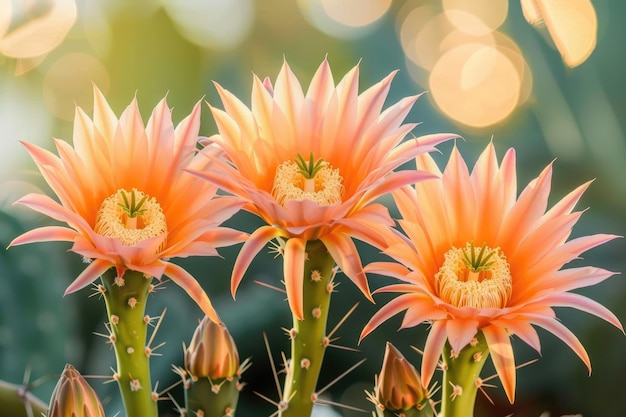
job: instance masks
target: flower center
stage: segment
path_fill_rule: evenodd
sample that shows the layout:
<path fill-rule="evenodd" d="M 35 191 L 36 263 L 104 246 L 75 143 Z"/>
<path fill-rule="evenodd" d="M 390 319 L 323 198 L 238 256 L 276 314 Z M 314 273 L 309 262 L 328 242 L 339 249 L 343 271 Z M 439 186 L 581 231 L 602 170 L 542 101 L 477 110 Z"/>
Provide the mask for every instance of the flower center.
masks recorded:
<path fill-rule="evenodd" d="M 95 232 L 103 236 L 117 238 L 125 246 L 133 246 L 142 241 L 151 238 L 167 233 L 167 226 L 165 216 L 158 202 L 144 193 L 134 188 L 129 192 L 122 188 L 104 200 L 96 217 Z M 165 238 L 161 248 L 165 245 Z"/>
<path fill-rule="evenodd" d="M 334 169 L 326 162 L 320 158 L 315 162 L 312 152 L 308 161 L 299 154 L 297 159 L 285 161 L 277 167 L 273 185 L 272 194 L 279 204 L 284 205 L 287 201 L 296 200 L 294 201 L 311 200 L 321 206 L 328 206 L 341 202 L 344 190 L 341 177 L 338 169 Z"/>
<path fill-rule="evenodd" d="M 467 243 L 464 249 L 453 247 L 445 253 L 443 264 L 435 275 L 435 289 L 442 300 L 457 307 L 492 308 L 505 308 L 512 292 L 512 279 L 507 261 L 499 248 L 493 249 L 484 245 L 477 250 L 473 243 Z"/>

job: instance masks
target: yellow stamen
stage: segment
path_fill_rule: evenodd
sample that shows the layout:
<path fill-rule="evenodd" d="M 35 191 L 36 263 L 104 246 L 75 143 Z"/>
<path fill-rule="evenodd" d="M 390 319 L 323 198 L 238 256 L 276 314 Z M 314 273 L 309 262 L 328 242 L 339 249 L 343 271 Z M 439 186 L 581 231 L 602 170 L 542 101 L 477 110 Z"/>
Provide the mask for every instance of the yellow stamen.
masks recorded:
<path fill-rule="evenodd" d="M 440 298 L 446 302 L 458 307 L 493 308 L 505 308 L 512 292 L 512 279 L 506 258 L 499 248 L 494 249 L 484 246 L 480 248 L 480 252 L 477 257 L 476 249 L 472 243 L 467 243 L 464 249 L 453 247 L 444 254 L 444 260 L 443 264 L 435 275 L 435 288 Z"/>
<path fill-rule="evenodd" d="M 326 162 L 320 159 L 315 164 L 315 169 L 312 177 L 307 176 L 308 172 L 304 172 L 302 168 L 298 163 L 291 160 L 283 162 L 277 167 L 272 192 L 275 199 L 282 205 L 291 200 L 300 201 L 307 199 L 315 202 L 321 206 L 328 206 L 341 202 L 344 190 L 342 183 L 343 179 L 340 175 L 338 169 L 334 169 Z"/>
<path fill-rule="evenodd" d="M 134 246 L 144 240 L 163 235 L 167 233 L 167 226 L 165 216 L 158 202 L 137 189 L 133 189 L 129 192 L 122 188 L 104 200 L 96 217 L 95 232 L 103 236 L 118 238 L 124 246 Z M 159 250 L 166 244 L 164 239 Z"/>

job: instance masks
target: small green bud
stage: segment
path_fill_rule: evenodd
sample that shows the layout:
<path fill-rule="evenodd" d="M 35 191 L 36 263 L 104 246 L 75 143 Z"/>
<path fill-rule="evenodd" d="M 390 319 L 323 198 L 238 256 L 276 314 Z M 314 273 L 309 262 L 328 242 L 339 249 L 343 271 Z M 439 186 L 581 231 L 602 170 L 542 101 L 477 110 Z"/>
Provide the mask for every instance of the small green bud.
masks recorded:
<path fill-rule="evenodd" d="M 71 365 L 67 364 L 51 396 L 49 412 L 46 417 L 73 417 L 77 416 L 86 417 L 104 417 L 105 415 L 101 404 L 95 392 L 75 368 Z"/>

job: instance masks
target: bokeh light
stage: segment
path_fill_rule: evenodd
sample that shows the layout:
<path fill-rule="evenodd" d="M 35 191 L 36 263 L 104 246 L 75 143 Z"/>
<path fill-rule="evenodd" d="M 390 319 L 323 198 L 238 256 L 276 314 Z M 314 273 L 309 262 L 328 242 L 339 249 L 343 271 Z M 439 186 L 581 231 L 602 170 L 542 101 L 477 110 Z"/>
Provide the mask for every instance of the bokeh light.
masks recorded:
<path fill-rule="evenodd" d="M 580 65 L 588 58 L 596 47 L 598 24 L 595 9 L 590 0 L 521 0 L 523 15 L 529 23 L 539 27 L 545 25 L 556 47 L 562 56 L 563 60 L 568 66 L 573 67 Z"/>
<path fill-rule="evenodd" d="M 437 62 L 430 75 L 429 83 L 433 98 L 438 107 L 447 115 L 457 121 L 468 126 L 479 127 L 488 126 L 499 122 L 508 116 L 516 106 L 519 99 L 521 82 L 517 70 L 505 54 L 495 47 L 478 43 L 465 43 L 445 53 Z"/>
<path fill-rule="evenodd" d="M 319 30 L 331 36 L 348 39 L 361 37 L 368 33 L 375 25 L 387 12 L 391 5 L 391 0 L 344 0 L 340 1 L 332 0 L 298 0 L 298 4 L 300 8 L 301 12 L 310 23 Z"/>
<path fill-rule="evenodd" d="M 17 25 L 13 29 L 6 32 L 0 40 L 0 53 L 13 58 L 31 58 L 47 54 L 61 43 L 75 22 L 77 9 L 74 0 L 51 0 L 41 7 L 37 7 L 37 2 L 22 2 L 23 9 L 16 8 L 12 9 L 6 4 L 1 12 L 5 13 L 10 10 L 12 14 L 12 21 L 17 21 Z M 0 22 L 0 29 L 6 26 L 7 14 Z M 14 6 L 19 2 L 13 2 Z M 2 3 L 12 3 L 6 1 Z"/>
<path fill-rule="evenodd" d="M 205 48 L 224 49 L 234 48 L 244 40 L 251 30 L 254 16 L 254 6 L 251 0 L 163 0 L 163 4 L 168 13 L 175 23 L 183 37 L 197 45 Z"/>
<path fill-rule="evenodd" d="M 430 90 L 435 104 L 446 116 L 458 123 L 476 128 L 482 128 L 499 123 L 509 116 L 530 97 L 532 86 L 532 77 L 527 63 L 518 45 L 511 39 L 498 30 L 508 14 L 508 3 L 504 1 L 489 1 L 465 2 L 454 0 L 442 1 L 442 11 L 430 4 L 403 10 L 396 25 L 398 36 L 404 52 L 410 61 L 407 66 L 412 77 L 417 83 Z"/>
<path fill-rule="evenodd" d="M 474 0 L 470 1 L 462 0 L 442 0 L 442 5 L 445 13 L 452 24 L 458 29 L 472 35 L 481 36 L 498 29 L 505 20 L 508 12 L 508 0 Z"/>

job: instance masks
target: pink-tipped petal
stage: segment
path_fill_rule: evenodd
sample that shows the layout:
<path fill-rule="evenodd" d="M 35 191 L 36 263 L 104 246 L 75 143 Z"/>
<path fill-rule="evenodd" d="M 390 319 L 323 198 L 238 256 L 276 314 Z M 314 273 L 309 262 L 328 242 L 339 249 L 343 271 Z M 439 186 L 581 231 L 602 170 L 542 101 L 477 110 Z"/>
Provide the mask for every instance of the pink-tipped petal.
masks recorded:
<path fill-rule="evenodd" d="M 186 291 L 188 295 L 192 298 L 207 316 L 215 323 L 222 323 L 209 298 L 196 279 L 180 266 L 167 262 L 163 273 L 179 286 Z"/>
<path fill-rule="evenodd" d="M 258 252 L 271 240 L 282 235 L 280 231 L 270 226 L 263 226 L 252 233 L 241 249 L 233 267 L 231 282 L 231 293 L 234 299 L 238 287 L 244 275 L 250 264 Z"/>
<path fill-rule="evenodd" d="M 428 387 L 435 371 L 442 351 L 447 339 L 446 328 L 446 320 L 439 320 L 434 322 L 427 337 L 424 349 L 424 355 L 422 360 L 421 373 L 421 382 L 424 387 Z"/>
<path fill-rule="evenodd" d="M 9 245 L 9 247 L 30 243 L 52 241 L 74 241 L 77 235 L 76 231 L 67 227 L 53 226 L 48 226 L 30 230 L 15 238 Z"/>
<path fill-rule="evenodd" d="M 458 353 L 474 338 L 478 330 L 478 321 L 470 319 L 450 319 L 446 321 L 446 330 L 449 342 L 453 351 Z"/>
<path fill-rule="evenodd" d="M 284 252 L 284 281 L 286 289 L 287 297 L 290 308 L 295 317 L 299 320 L 304 320 L 303 309 L 303 286 L 304 266 L 306 255 L 305 251 L 306 241 L 299 238 L 291 238 L 286 241 Z"/>
<path fill-rule="evenodd" d="M 327 249 L 339 267 L 357 286 L 368 299 L 373 302 L 369 287 L 361 262 L 358 252 L 354 243 L 350 237 L 346 235 L 336 233 L 326 235 L 321 238 Z"/>
<path fill-rule="evenodd" d="M 100 259 L 96 259 L 88 265 L 78 277 L 69 285 L 65 291 L 64 295 L 67 295 L 77 291 L 85 287 L 94 281 L 99 277 L 106 271 L 113 266 L 110 262 Z"/>
<path fill-rule="evenodd" d="M 516 375 L 514 356 L 509 336 L 506 329 L 493 326 L 488 326 L 482 329 L 484 335 L 497 373 L 501 381 L 506 394 L 511 404 L 513 404 L 515 399 Z"/>
<path fill-rule="evenodd" d="M 566 327 L 555 319 L 541 316 L 531 318 L 532 322 L 548 331 L 556 336 L 569 346 L 579 357 L 587 367 L 590 376 L 591 374 L 591 363 L 588 354 L 579 339 Z"/>

